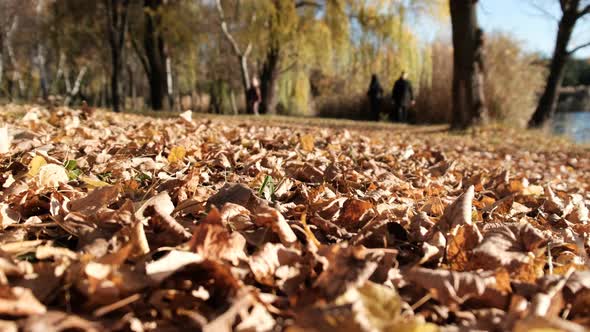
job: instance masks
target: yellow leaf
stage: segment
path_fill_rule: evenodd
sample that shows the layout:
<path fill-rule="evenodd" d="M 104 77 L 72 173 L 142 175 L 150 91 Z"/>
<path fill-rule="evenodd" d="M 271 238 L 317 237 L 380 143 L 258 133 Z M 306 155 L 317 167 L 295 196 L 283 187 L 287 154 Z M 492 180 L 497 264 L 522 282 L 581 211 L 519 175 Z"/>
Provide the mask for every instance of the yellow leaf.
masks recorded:
<path fill-rule="evenodd" d="M 111 185 L 107 183 L 97 179 L 94 179 L 90 177 L 82 175 L 78 179 L 85 183 L 88 187 L 93 188 L 98 188 L 103 187 Z"/>
<path fill-rule="evenodd" d="M 183 160 L 186 155 L 186 149 L 182 146 L 177 146 L 172 148 L 169 155 L 168 154 L 168 159 L 169 163 L 174 164 L 172 163 L 177 163 Z"/>
<path fill-rule="evenodd" d="M 40 156 L 35 156 L 31 161 L 29 164 L 29 170 L 28 175 L 29 177 L 33 177 L 39 174 L 40 168 L 45 165 L 47 165 L 47 162 L 44 157 Z"/>
<path fill-rule="evenodd" d="M 303 150 L 310 152 L 314 150 L 314 146 L 315 144 L 314 139 L 312 135 L 306 134 L 308 135 L 301 136 L 300 139 L 301 146 Z"/>

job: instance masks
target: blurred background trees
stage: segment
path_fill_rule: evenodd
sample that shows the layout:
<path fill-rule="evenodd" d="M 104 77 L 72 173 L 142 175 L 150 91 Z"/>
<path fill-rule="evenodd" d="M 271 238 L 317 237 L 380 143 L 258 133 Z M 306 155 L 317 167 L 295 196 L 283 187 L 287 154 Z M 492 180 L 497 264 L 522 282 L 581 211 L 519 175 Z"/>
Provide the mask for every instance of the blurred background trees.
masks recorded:
<path fill-rule="evenodd" d="M 450 34 L 444 34 L 432 43 L 420 39 L 420 29 L 435 29 L 449 23 L 450 13 L 448 0 L 112 0 L 90 1 L 68 0 L 1 0 L 0 8 L 0 99 L 14 101 L 45 101 L 57 104 L 79 104 L 84 100 L 92 106 L 132 110 L 186 110 L 232 114 L 245 111 L 245 92 L 254 76 L 260 81 L 263 100 L 260 111 L 271 114 L 309 115 L 357 118 L 367 117 L 364 98 L 371 74 L 376 73 L 388 92 L 402 70 L 407 71 L 417 90 L 416 120 L 423 122 L 450 121 L 453 56 Z M 521 50 L 518 42 L 505 35 L 489 34 L 483 54 L 487 64 L 485 79 L 486 105 L 492 118 L 501 119 L 520 117 L 525 124 L 532 113 L 545 77 L 545 62 Z M 566 82 L 581 82 L 585 79 L 574 70 L 566 70 Z"/>

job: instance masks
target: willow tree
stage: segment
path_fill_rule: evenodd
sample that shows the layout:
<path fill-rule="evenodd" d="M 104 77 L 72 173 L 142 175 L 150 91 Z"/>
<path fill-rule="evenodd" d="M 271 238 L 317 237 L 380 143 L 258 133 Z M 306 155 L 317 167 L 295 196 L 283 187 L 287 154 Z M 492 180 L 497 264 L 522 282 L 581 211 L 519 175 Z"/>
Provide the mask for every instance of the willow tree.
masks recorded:
<path fill-rule="evenodd" d="M 418 26 L 421 19 L 426 17 L 440 21 L 448 15 L 448 8 L 442 0 L 402 0 L 398 1 L 351 1 L 348 15 L 355 28 L 351 36 L 351 45 L 346 60 L 339 69 L 349 80 L 346 85 L 348 94 L 364 89 L 371 75 L 375 73 L 383 77 L 382 81 L 391 87 L 401 71 L 409 73 L 411 80 L 415 81 L 428 76 L 430 69 L 428 47 L 422 47 L 417 34 L 413 27 Z"/>
<path fill-rule="evenodd" d="M 243 79 L 249 76 L 245 59 L 249 54 L 248 50 L 252 49 L 252 61 L 260 79 L 262 99 L 261 113 L 275 113 L 279 97 L 279 85 L 283 74 L 295 71 L 305 71 L 313 61 L 309 55 L 330 52 L 325 43 L 321 45 L 317 44 L 318 39 L 326 43 L 331 37 L 341 36 L 348 33 L 348 19 L 345 13 L 346 0 L 319 0 L 315 1 L 293 0 L 251 0 L 240 2 L 237 12 L 240 17 L 233 17 L 233 25 L 241 28 L 233 31 L 231 35 L 227 33 L 228 27 L 221 22 L 226 38 L 231 43 L 234 54 L 238 56 Z M 289 77 L 297 77 L 302 82 L 302 76 L 298 74 Z M 218 10 L 224 19 L 223 10 Z M 248 86 L 249 82 L 243 85 Z"/>
<path fill-rule="evenodd" d="M 333 84 L 329 84 L 333 92 L 344 94 L 361 91 L 371 73 L 376 72 L 392 78 L 403 69 L 411 73 L 413 80 L 423 76 L 423 50 L 412 27 L 418 16 L 440 17 L 445 15 L 443 0 L 401 0 L 397 1 L 383 0 L 366 1 L 356 0 L 247 0 L 231 1 L 223 1 L 222 11 L 217 7 L 217 25 L 221 20 L 223 33 L 221 37 L 229 47 L 225 47 L 234 59 L 236 67 L 235 73 L 240 73 L 243 81 L 246 73 L 259 73 L 263 100 L 261 111 L 275 114 L 278 101 L 291 105 L 296 98 L 297 109 L 303 108 L 310 97 L 310 82 L 311 74 L 329 77 Z M 203 0 L 202 5 L 213 7 L 215 2 Z M 245 55 L 249 55 L 249 64 L 244 63 Z M 246 53 L 248 45 L 252 45 L 250 54 Z"/>

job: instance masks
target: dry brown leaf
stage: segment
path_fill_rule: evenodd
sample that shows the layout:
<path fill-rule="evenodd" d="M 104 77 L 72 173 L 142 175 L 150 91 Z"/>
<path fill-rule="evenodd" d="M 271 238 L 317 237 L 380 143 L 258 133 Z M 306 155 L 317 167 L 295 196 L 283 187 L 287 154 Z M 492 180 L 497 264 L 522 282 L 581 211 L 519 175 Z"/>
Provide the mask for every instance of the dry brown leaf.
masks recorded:
<path fill-rule="evenodd" d="M 357 229 L 363 225 L 361 222 L 366 213 L 370 211 L 374 205 L 369 202 L 364 201 L 356 199 L 347 199 L 344 203 L 341 211 L 337 221 L 335 221 L 336 224 L 347 229 L 353 228 Z"/>
<path fill-rule="evenodd" d="M 428 290 L 433 297 L 442 304 L 451 306 L 462 304 L 469 300 L 476 301 L 497 308 L 505 308 L 508 303 L 508 297 L 505 291 L 505 286 L 498 287 L 496 275 L 493 271 L 481 272 L 459 272 L 440 270 L 433 270 L 422 268 L 414 268 L 402 273 L 407 281 L 414 283 L 424 289 Z"/>
<path fill-rule="evenodd" d="M 152 261 L 146 264 L 146 275 L 153 281 L 159 283 L 182 268 L 188 265 L 201 263 L 205 260 L 200 254 L 183 251 L 173 250 L 163 257 L 155 261 Z"/>
<path fill-rule="evenodd" d="M 319 275 L 314 284 L 314 288 L 318 291 L 321 296 L 329 300 L 333 300 L 344 293 L 350 288 L 359 286 L 365 283 L 376 269 L 378 264 L 370 259 L 370 254 L 362 247 L 349 247 L 343 248 L 336 246 L 322 247 L 318 253 L 326 258 L 326 260 L 323 272 Z"/>
<path fill-rule="evenodd" d="M 76 200 L 70 201 L 69 209 L 73 212 L 77 212 L 82 213 L 88 215 L 91 213 L 95 213 L 101 208 L 108 206 L 117 200 L 120 192 L 120 186 L 106 186 L 108 187 L 97 188 L 92 191 L 86 196 L 82 198 Z"/>
<path fill-rule="evenodd" d="M 287 248 L 280 244 L 275 244 L 267 243 L 259 250 L 248 259 L 249 266 L 254 276 L 258 282 L 270 286 L 277 286 L 282 290 L 287 279 L 296 279 L 300 274 L 300 266 L 298 269 L 297 264 L 302 263 L 301 252 L 294 249 Z M 279 272 L 279 269 L 284 270 Z M 300 283 L 301 280 L 296 280 Z"/>
<path fill-rule="evenodd" d="M 504 267 L 513 272 L 525 265 L 530 265 L 534 263 L 535 255 L 536 250 L 543 247 L 547 240 L 540 231 L 537 230 L 529 224 L 523 223 L 518 224 L 498 223 L 498 224 L 487 224 L 483 239 L 477 247 L 473 249 L 470 267 L 474 268 L 493 269 L 500 267 Z"/>
<path fill-rule="evenodd" d="M 36 299 L 30 289 L 19 287 L 0 286 L 0 314 L 10 316 L 26 316 L 46 313 L 46 307 Z"/>
<path fill-rule="evenodd" d="M 472 250 L 477 247 L 483 238 L 477 227 L 478 226 L 466 224 L 458 227 L 455 235 L 451 235 L 448 239 L 448 245 L 446 249 L 446 259 L 452 270 L 459 271 L 469 270 Z"/>
<path fill-rule="evenodd" d="M 315 144 L 315 140 L 313 136 L 309 134 L 307 134 L 302 136 L 301 135 L 300 140 L 301 146 L 304 151 L 310 152 L 314 150 Z"/>
<path fill-rule="evenodd" d="M 228 261 L 234 266 L 238 265 L 241 261 L 248 261 L 245 252 L 246 241 L 243 236 L 236 232 L 230 233 L 221 222 L 221 216 L 216 208 L 213 208 L 206 220 L 202 222 L 196 227 L 189 244 L 191 250 L 208 259 L 213 260 L 219 259 Z"/>
<path fill-rule="evenodd" d="M 472 205 L 474 197 L 474 186 L 471 186 L 450 205 L 446 208 L 444 213 L 437 225 L 441 231 L 445 232 L 455 233 L 458 227 L 462 225 L 472 225 Z"/>
<path fill-rule="evenodd" d="M 15 224 L 16 224 L 21 220 L 20 216 L 18 212 L 12 209 L 11 209 L 9 205 L 5 203 L 0 203 L 0 227 L 3 229 L 10 225 Z"/>
<path fill-rule="evenodd" d="M 32 332 L 49 331 L 53 332 L 62 331 L 98 332 L 104 330 L 104 327 L 100 324 L 96 322 L 91 322 L 76 315 L 63 312 L 54 311 L 50 311 L 44 314 L 32 316 L 23 321 L 19 324 L 22 328 L 22 332 Z"/>

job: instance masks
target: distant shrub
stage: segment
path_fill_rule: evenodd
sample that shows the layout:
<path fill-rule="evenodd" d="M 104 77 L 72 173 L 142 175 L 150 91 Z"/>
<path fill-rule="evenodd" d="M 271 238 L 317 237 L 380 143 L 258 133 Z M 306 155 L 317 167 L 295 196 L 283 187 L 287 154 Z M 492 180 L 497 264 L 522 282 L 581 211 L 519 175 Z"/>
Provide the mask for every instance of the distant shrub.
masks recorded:
<path fill-rule="evenodd" d="M 546 72 L 545 68 L 535 56 L 525 53 L 521 47 L 520 42 L 505 34 L 494 33 L 486 40 L 485 59 L 486 72 L 485 81 L 485 91 L 487 107 L 493 120 L 524 126 L 534 110 L 537 102 L 538 95 L 543 87 Z M 418 122 L 437 123 L 450 121 L 452 109 L 452 79 L 453 65 L 452 61 L 453 51 L 449 44 L 438 41 L 432 45 L 432 61 L 433 69 L 431 82 L 423 82 L 420 91 L 416 108 Z"/>
<path fill-rule="evenodd" d="M 363 95 L 357 95 L 353 96 L 340 96 L 320 97 L 316 98 L 317 116 L 325 118 L 342 118 L 356 120 L 366 120 L 370 118 L 369 113 L 369 107 L 368 102 Z"/>
<path fill-rule="evenodd" d="M 451 119 L 452 105 L 452 93 L 451 89 L 452 85 L 453 67 L 453 50 L 448 42 L 438 41 L 432 44 L 431 62 L 433 68 L 430 81 L 425 80 L 421 82 L 420 93 L 417 98 L 415 108 L 417 123 L 449 123 Z"/>
<path fill-rule="evenodd" d="M 486 50 L 486 66 L 487 70 L 486 81 L 486 94 L 488 109 L 492 118 L 502 122 L 507 122 L 524 127 L 535 109 L 538 100 L 538 96 L 544 87 L 546 75 L 546 69 L 536 57 L 523 51 L 520 42 L 505 34 L 496 33 L 489 38 Z"/>

